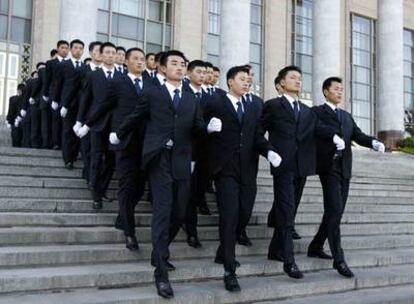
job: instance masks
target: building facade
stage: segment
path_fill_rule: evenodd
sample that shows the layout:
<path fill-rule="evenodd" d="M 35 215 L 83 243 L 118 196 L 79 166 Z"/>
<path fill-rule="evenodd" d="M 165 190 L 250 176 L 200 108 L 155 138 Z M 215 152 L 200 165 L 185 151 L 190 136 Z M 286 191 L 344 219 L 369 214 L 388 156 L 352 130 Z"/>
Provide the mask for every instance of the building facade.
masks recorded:
<path fill-rule="evenodd" d="M 15 93 L 17 83 L 27 78 L 36 63 L 47 59 L 57 40 L 79 38 L 88 43 L 93 40 L 107 40 L 126 47 L 139 46 L 149 53 L 176 48 L 182 50 L 188 58 L 209 60 L 225 72 L 231 65 L 249 63 L 253 66 L 255 74 L 254 90 L 266 99 L 275 96 L 274 79 L 278 70 L 286 65 L 293 64 L 300 66 L 304 72 L 301 99 L 308 104 L 319 104 L 324 101 L 321 89 L 322 81 L 329 76 L 336 75 L 343 78 L 345 86 L 344 108 L 353 114 L 357 123 L 365 132 L 376 135 L 391 144 L 400 138 L 404 130 L 404 110 L 414 110 L 414 0 L 86 0 L 0 0 L 0 116 L 6 112 L 8 97 Z M 225 78 L 221 77 L 221 86 L 225 87 Z"/>

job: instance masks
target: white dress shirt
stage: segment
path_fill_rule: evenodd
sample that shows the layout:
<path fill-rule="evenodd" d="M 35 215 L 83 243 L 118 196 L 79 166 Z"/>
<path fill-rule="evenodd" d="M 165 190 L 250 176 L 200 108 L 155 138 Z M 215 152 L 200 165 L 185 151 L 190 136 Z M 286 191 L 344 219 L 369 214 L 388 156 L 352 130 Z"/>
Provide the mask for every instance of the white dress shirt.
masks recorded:
<path fill-rule="evenodd" d="M 192 90 L 194 93 L 194 94 L 198 93 L 202 94 L 202 90 L 200 86 L 200 89 L 197 90 L 190 82 L 189 86 Z"/>
<path fill-rule="evenodd" d="M 168 90 L 171 97 L 171 100 L 173 100 L 175 93 L 174 91 L 177 89 L 179 89 L 180 92 L 179 93 L 180 99 L 182 95 L 182 84 L 180 83 L 181 84 L 177 87 L 176 87 L 168 82 L 165 82 L 165 85 L 167 89 Z"/>
<path fill-rule="evenodd" d="M 104 73 L 106 78 L 108 78 L 108 73 L 106 72 L 111 71 L 111 80 L 114 76 L 115 71 L 115 67 L 113 65 L 112 69 L 109 69 L 103 65 L 101 67 Z"/>
<path fill-rule="evenodd" d="M 242 100 L 242 98 L 238 99 L 238 98 L 234 96 L 229 93 L 226 94 L 227 98 L 229 98 L 232 103 L 235 110 L 237 112 L 238 107 L 237 103 L 240 102 L 241 104 L 242 110 L 244 114 L 245 110 L 244 112 L 244 106 Z"/>
<path fill-rule="evenodd" d="M 135 79 L 140 79 L 140 80 L 139 84 L 142 91 L 143 87 L 143 82 L 141 74 L 140 76 L 137 76 L 131 73 L 126 74 L 128 75 L 128 76 L 131 80 L 134 85 L 135 85 Z"/>
<path fill-rule="evenodd" d="M 161 85 L 162 85 L 166 83 L 166 77 L 162 75 L 159 73 L 157 73 L 156 76 L 160 84 Z"/>
<path fill-rule="evenodd" d="M 91 61 L 89 64 L 90 67 L 93 72 L 96 68 L 101 68 L 101 65 L 97 65 L 95 64 Z"/>
<path fill-rule="evenodd" d="M 76 68 L 76 61 L 78 61 L 79 65 L 80 68 L 82 65 L 82 61 L 79 59 L 72 58 L 70 59 L 72 62 L 74 67 Z"/>
<path fill-rule="evenodd" d="M 293 110 L 294 108 L 293 102 L 295 102 L 296 101 L 298 105 L 298 111 L 300 111 L 300 105 L 298 101 L 299 100 L 297 100 L 291 96 L 287 94 L 282 95 L 288 100 L 292 107 Z"/>

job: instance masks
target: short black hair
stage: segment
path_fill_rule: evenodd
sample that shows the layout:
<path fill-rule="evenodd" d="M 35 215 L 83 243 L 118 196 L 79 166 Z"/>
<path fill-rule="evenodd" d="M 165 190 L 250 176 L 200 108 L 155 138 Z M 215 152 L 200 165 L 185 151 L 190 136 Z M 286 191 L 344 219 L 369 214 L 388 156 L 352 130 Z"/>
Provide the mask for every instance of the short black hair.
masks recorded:
<path fill-rule="evenodd" d="M 56 49 L 52 49 L 50 52 L 50 57 L 53 57 L 58 53 Z"/>
<path fill-rule="evenodd" d="M 100 53 L 102 54 L 104 49 L 107 47 L 110 47 L 115 49 L 116 51 L 116 47 L 113 43 L 109 42 L 104 42 L 106 43 L 102 43 L 100 47 Z"/>
<path fill-rule="evenodd" d="M 334 81 L 335 82 L 342 83 L 342 79 L 340 77 L 334 76 L 332 77 L 330 77 L 325 80 L 324 81 L 322 87 L 322 92 L 324 92 L 324 90 L 329 90 L 329 89 Z"/>
<path fill-rule="evenodd" d="M 141 52 L 144 56 L 145 56 L 145 55 L 144 51 L 140 48 L 136 47 L 132 47 L 134 48 L 129 48 L 126 52 L 125 58 L 128 59 L 130 56 L 132 52 L 137 51 Z"/>
<path fill-rule="evenodd" d="M 185 56 L 181 51 L 175 50 L 170 50 L 166 52 L 165 53 L 160 59 L 160 65 L 165 66 L 167 65 L 168 58 L 171 56 L 175 56 L 180 57 L 185 61 L 187 60 Z"/>
<path fill-rule="evenodd" d="M 214 68 L 213 64 L 210 62 L 206 61 L 205 64 L 207 68 Z"/>
<path fill-rule="evenodd" d="M 156 54 L 152 52 L 148 53 L 147 53 L 145 57 L 145 60 L 148 60 L 150 56 L 155 56 Z"/>
<path fill-rule="evenodd" d="M 275 77 L 274 82 L 275 87 L 277 84 L 280 84 L 281 79 L 280 75 L 279 75 Z"/>
<path fill-rule="evenodd" d="M 71 41 L 70 44 L 70 48 L 72 48 L 74 44 L 81 44 L 84 48 L 84 42 L 79 39 L 75 39 Z"/>
<path fill-rule="evenodd" d="M 253 69 L 253 68 L 250 64 L 246 64 L 244 65 L 249 71 Z"/>
<path fill-rule="evenodd" d="M 92 61 L 92 58 L 90 57 L 88 57 L 84 59 L 83 62 L 85 64 L 86 64 L 91 61 Z"/>
<path fill-rule="evenodd" d="M 291 65 L 292 66 L 287 66 L 280 70 L 278 74 L 279 78 L 280 76 L 280 81 L 285 78 L 289 71 L 295 71 L 301 74 L 302 74 L 302 70 L 297 66 Z"/>
<path fill-rule="evenodd" d="M 65 40 L 59 40 L 57 43 L 57 47 L 58 49 L 61 45 L 65 45 L 69 46 L 69 43 Z"/>
<path fill-rule="evenodd" d="M 116 49 L 117 52 L 120 50 L 124 51 L 126 54 L 126 49 L 122 46 L 117 46 Z"/>
<path fill-rule="evenodd" d="M 194 68 L 199 67 L 206 67 L 206 65 L 204 61 L 200 60 L 195 60 L 191 61 L 188 65 L 188 68 L 187 66 L 188 71 L 192 71 Z"/>
<path fill-rule="evenodd" d="M 35 76 L 34 75 L 38 73 L 35 69 L 34 71 L 31 72 L 31 77 Z"/>
<path fill-rule="evenodd" d="M 229 69 L 226 75 L 226 77 L 228 88 L 229 86 L 229 81 L 230 79 L 234 79 L 237 74 L 241 72 L 247 73 L 248 75 L 249 71 L 244 65 L 242 66 L 234 66 Z"/>
<path fill-rule="evenodd" d="M 92 52 L 96 45 L 97 46 L 101 46 L 102 44 L 102 42 L 100 41 L 94 41 L 90 43 L 89 44 L 88 48 L 90 52 Z"/>
<path fill-rule="evenodd" d="M 220 72 L 220 70 L 217 66 L 213 66 L 213 71 Z"/>
<path fill-rule="evenodd" d="M 160 51 L 162 52 L 157 52 L 159 53 L 155 54 L 155 62 L 159 62 L 161 61 L 161 57 L 163 57 L 165 53 L 164 51 Z"/>
<path fill-rule="evenodd" d="M 43 66 L 41 65 L 45 66 L 45 62 L 38 62 L 36 65 L 36 70 L 38 70 L 40 66 Z"/>
<path fill-rule="evenodd" d="M 25 84 L 21 83 L 20 82 L 17 86 L 17 89 L 21 91 L 23 91 L 25 87 Z"/>

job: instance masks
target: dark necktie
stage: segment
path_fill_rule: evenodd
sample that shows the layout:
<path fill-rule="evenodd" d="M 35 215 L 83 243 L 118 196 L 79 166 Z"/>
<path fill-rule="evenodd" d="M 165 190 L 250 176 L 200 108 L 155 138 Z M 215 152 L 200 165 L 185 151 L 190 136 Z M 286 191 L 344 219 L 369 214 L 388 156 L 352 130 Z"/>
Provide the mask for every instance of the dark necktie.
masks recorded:
<path fill-rule="evenodd" d="M 339 108 L 336 108 L 335 111 L 338 121 L 341 122 L 341 113 Z"/>
<path fill-rule="evenodd" d="M 121 73 L 123 73 L 121 65 L 119 68 L 118 66 L 118 71 Z"/>
<path fill-rule="evenodd" d="M 294 101 L 293 104 L 294 107 L 293 107 L 295 119 L 297 121 L 299 117 L 299 109 L 298 102 L 296 101 Z"/>
<path fill-rule="evenodd" d="M 211 95 L 212 95 L 212 89 L 211 88 L 207 88 L 208 94 Z"/>
<path fill-rule="evenodd" d="M 176 111 L 177 111 L 180 101 L 180 94 L 179 96 L 180 91 L 179 89 L 175 89 L 174 91 L 173 102 L 173 106 L 175 110 Z"/>
<path fill-rule="evenodd" d="M 140 84 L 141 80 L 139 78 L 135 78 L 134 83 L 135 88 L 138 95 L 140 95 L 142 90 Z"/>
<path fill-rule="evenodd" d="M 195 95 L 200 102 L 201 100 L 201 94 L 202 93 L 198 92 L 196 93 L 195 94 Z"/>
<path fill-rule="evenodd" d="M 107 73 L 107 79 L 111 79 L 112 77 L 111 78 L 112 71 L 108 70 Z"/>
<path fill-rule="evenodd" d="M 247 93 L 246 95 L 246 99 L 247 103 L 248 103 L 252 102 L 250 93 Z"/>
<path fill-rule="evenodd" d="M 80 61 L 75 61 L 76 64 L 75 67 L 77 69 L 80 67 L 79 62 Z"/>
<path fill-rule="evenodd" d="M 244 115 L 243 111 L 242 104 L 239 100 L 236 104 L 237 106 L 237 116 L 240 124 L 242 124 L 243 118 L 243 113 Z"/>

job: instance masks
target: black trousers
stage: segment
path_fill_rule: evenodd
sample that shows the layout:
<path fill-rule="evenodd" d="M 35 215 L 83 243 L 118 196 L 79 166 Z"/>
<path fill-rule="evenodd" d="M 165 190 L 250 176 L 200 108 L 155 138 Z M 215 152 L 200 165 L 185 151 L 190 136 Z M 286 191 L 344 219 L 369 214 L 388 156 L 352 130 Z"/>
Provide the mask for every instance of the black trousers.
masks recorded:
<path fill-rule="evenodd" d="M 22 130 L 21 126 L 17 127 L 17 128 L 13 125 L 12 124 L 11 131 L 12 147 L 21 147 L 22 145 Z"/>
<path fill-rule="evenodd" d="M 76 121 L 76 111 L 69 110 L 65 118 L 62 118 L 62 140 L 61 138 L 62 146 L 62 153 L 63 159 L 65 164 L 71 162 L 75 162 L 77 158 L 79 152 L 80 144 L 80 140 L 73 131 L 73 127 Z"/>
<path fill-rule="evenodd" d="M 41 148 L 42 146 L 41 125 L 41 110 L 40 110 L 38 105 L 35 104 L 30 106 L 30 112 L 31 132 L 31 137 L 30 135 L 31 140 L 31 144 L 32 148 Z"/>
<path fill-rule="evenodd" d="M 80 139 L 80 146 L 83 165 L 82 176 L 89 184 L 90 176 L 90 160 L 91 146 L 90 133 L 87 134 L 87 135 Z"/>
<path fill-rule="evenodd" d="M 145 183 L 143 179 L 140 162 L 141 157 L 137 151 L 120 150 L 115 152 L 116 160 L 116 171 L 119 186 L 118 193 L 119 211 L 116 226 L 120 228 L 124 231 L 124 235 L 131 237 L 135 236 L 135 208 L 142 196 L 144 192 Z"/>
<path fill-rule="evenodd" d="M 52 134 L 51 115 L 52 115 L 50 106 L 48 104 L 44 105 L 40 108 L 41 116 L 41 128 L 42 148 L 44 149 L 48 149 L 52 148 Z"/>
<path fill-rule="evenodd" d="M 56 146 L 60 148 L 61 148 L 62 144 L 62 119 L 60 115 L 60 111 L 59 108 L 56 110 L 51 109 L 52 113 L 52 124 L 51 122 L 52 128 L 52 143 L 54 147 Z"/>
<path fill-rule="evenodd" d="M 155 273 L 156 280 L 163 281 L 168 280 L 168 273 L 165 266 L 165 262 L 169 257 L 169 245 L 176 235 L 185 219 L 186 210 L 190 194 L 190 180 L 178 180 L 173 178 L 172 169 L 171 150 L 164 149 L 157 158 L 150 163 L 148 167 L 149 180 L 152 193 L 152 222 L 151 224 L 153 249 L 152 258 L 156 266 Z"/>
<path fill-rule="evenodd" d="M 31 148 L 31 114 L 30 110 L 28 110 L 25 117 L 23 118 L 21 122 L 22 134 L 22 147 L 27 148 Z"/>
<path fill-rule="evenodd" d="M 274 200 L 274 204 L 275 210 L 274 214 L 276 227 L 271 241 L 269 247 L 269 254 L 276 253 L 282 255 L 285 264 L 290 264 L 295 262 L 293 250 L 293 245 L 292 232 L 294 227 L 295 209 L 296 211 L 295 198 L 295 176 L 294 172 L 284 172 L 273 176 Z"/>
<path fill-rule="evenodd" d="M 102 131 L 95 131 L 91 130 L 90 133 L 91 148 L 90 159 L 90 183 L 92 187 L 97 194 L 101 196 L 105 195 L 107 189 L 115 169 L 115 159 L 114 152 L 109 150 L 109 142 L 108 138 L 109 134 L 106 130 Z"/>
<path fill-rule="evenodd" d="M 323 188 L 324 206 L 324 211 L 323 218 L 317 233 L 311 243 L 309 247 L 310 250 L 318 250 L 322 249 L 325 241 L 327 238 L 332 255 L 335 262 L 339 263 L 344 261 L 344 254 L 341 245 L 340 224 L 348 196 L 349 190 L 350 179 L 343 178 L 342 171 L 341 160 L 334 161 L 332 170 L 328 173 L 319 176 Z"/>
<path fill-rule="evenodd" d="M 232 272 L 234 273 L 236 269 L 235 256 L 235 251 L 238 229 L 239 225 L 246 225 L 251 216 L 257 189 L 256 184 L 242 184 L 239 179 L 233 176 L 223 176 L 219 175 L 214 178 L 216 188 L 218 209 L 219 211 L 219 229 L 220 243 L 216 255 L 224 260 L 224 267 L 225 271 Z"/>

